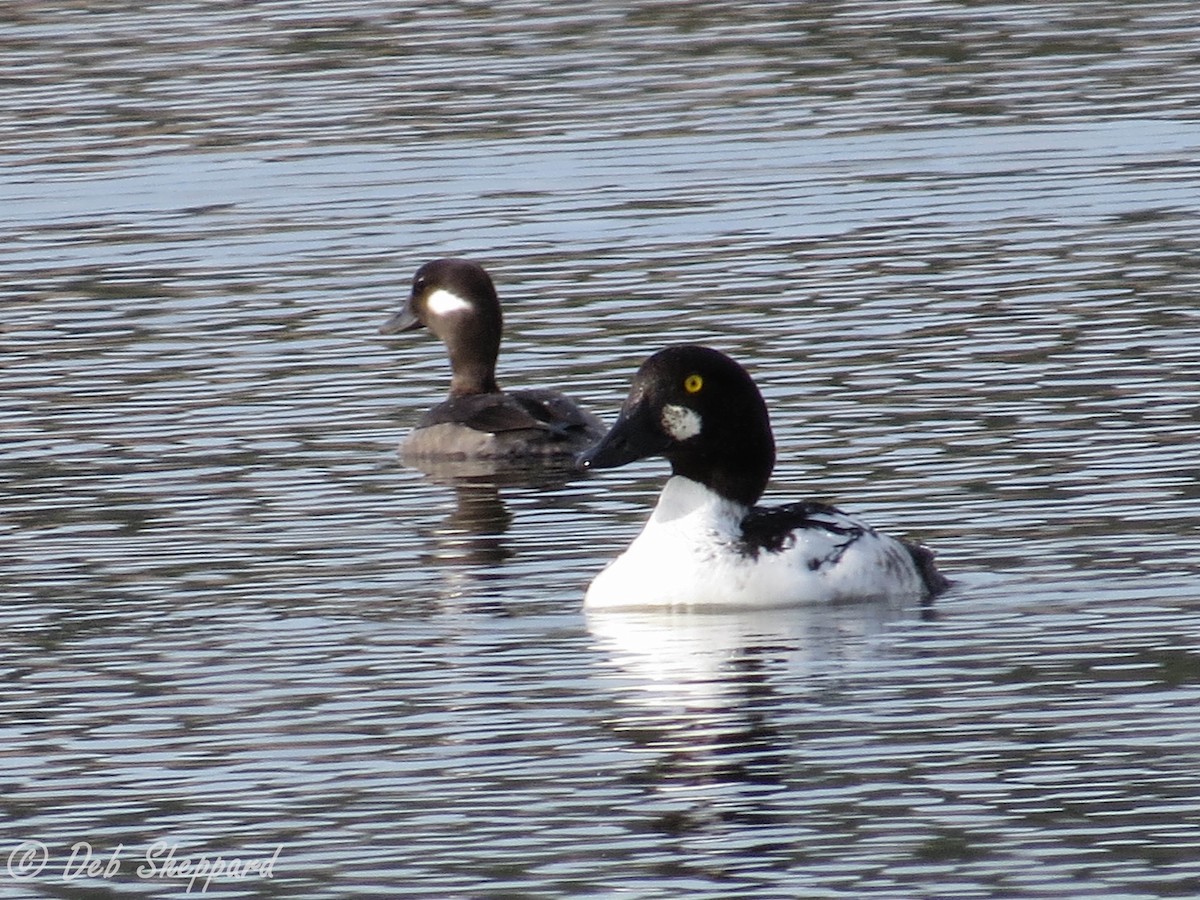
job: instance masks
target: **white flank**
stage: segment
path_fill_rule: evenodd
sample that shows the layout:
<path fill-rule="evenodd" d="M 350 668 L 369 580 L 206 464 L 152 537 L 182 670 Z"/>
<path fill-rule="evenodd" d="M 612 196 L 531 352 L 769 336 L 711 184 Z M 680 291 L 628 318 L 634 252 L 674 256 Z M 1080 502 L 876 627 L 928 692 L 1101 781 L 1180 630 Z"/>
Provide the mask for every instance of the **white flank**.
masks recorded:
<path fill-rule="evenodd" d="M 596 576 L 585 594 L 584 605 L 590 609 L 677 606 L 760 608 L 872 598 L 906 599 L 921 597 L 925 587 L 908 551 L 897 540 L 868 530 L 858 519 L 840 513 L 823 516 L 838 525 L 865 529 L 857 539 L 822 527 L 797 527 L 781 550 L 747 554 L 741 546 L 741 522 L 747 509 L 684 477 L 670 477 L 648 522 L 629 548 Z"/>

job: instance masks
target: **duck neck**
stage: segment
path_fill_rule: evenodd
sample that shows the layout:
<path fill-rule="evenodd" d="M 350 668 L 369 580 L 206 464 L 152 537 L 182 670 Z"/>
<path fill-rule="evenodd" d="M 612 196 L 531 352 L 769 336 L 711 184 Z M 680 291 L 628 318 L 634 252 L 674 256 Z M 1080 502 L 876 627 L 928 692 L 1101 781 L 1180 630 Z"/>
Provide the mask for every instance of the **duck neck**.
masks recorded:
<path fill-rule="evenodd" d="M 489 333 L 488 329 L 469 328 L 457 333 L 447 343 L 452 371 L 451 396 L 465 396 L 479 394 L 495 393 L 500 390 L 494 373 L 499 349 L 499 330 Z"/>
<path fill-rule="evenodd" d="M 452 377 L 450 391 L 450 396 L 467 396 L 481 394 L 498 393 L 500 389 L 494 375 L 494 367 L 480 364 L 474 362 L 457 364 L 452 361 Z"/>
<path fill-rule="evenodd" d="M 655 525 L 676 525 L 683 521 L 702 522 L 720 531 L 741 522 L 747 511 L 744 505 L 716 493 L 706 485 L 685 476 L 674 475 L 665 483 L 651 518 Z"/>
<path fill-rule="evenodd" d="M 774 444 L 769 432 L 756 439 L 752 434 L 733 436 L 701 452 L 690 448 L 669 454 L 673 474 L 700 483 L 723 498 L 746 508 L 752 507 L 761 496 L 767 485 L 774 462 Z"/>

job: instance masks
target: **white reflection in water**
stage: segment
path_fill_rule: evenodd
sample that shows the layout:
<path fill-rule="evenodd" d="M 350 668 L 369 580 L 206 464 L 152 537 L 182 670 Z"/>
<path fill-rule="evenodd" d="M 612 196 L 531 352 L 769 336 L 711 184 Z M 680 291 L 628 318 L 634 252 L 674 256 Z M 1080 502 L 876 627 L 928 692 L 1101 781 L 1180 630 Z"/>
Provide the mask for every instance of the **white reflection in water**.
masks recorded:
<path fill-rule="evenodd" d="M 673 717 L 693 711 L 704 713 L 736 708 L 751 694 L 770 687 L 769 678 L 800 679 L 834 673 L 846 662 L 876 653 L 875 639 L 892 623 L 907 615 L 917 619 L 915 611 L 897 604 L 865 602 L 825 606 L 809 605 L 763 611 L 729 610 L 672 610 L 586 611 L 587 624 L 599 647 L 626 677 L 623 687 L 630 698 Z"/>
<path fill-rule="evenodd" d="M 652 827 L 674 838 L 721 846 L 719 854 L 734 869 L 751 869 L 764 863 L 763 847 L 783 838 L 789 844 L 811 829 L 794 812 L 798 794 L 796 754 L 805 740 L 788 720 L 787 708 L 807 704 L 809 694 L 820 696 L 861 664 L 886 654 L 886 629 L 905 617 L 917 618 L 916 610 L 874 603 L 761 611 L 588 611 L 588 629 L 616 678 L 616 704 L 605 718 L 605 727 L 637 750 L 644 771 L 640 781 L 664 805 Z M 774 833 L 783 827 L 791 836 Z"/>

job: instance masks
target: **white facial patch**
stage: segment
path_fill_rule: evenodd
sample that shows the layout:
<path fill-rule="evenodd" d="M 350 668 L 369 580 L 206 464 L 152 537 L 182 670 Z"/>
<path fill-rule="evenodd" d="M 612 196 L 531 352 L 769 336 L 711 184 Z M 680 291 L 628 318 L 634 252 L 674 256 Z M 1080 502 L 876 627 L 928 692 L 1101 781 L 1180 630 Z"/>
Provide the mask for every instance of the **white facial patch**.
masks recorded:
<path fill-rule="evenodd" d="M 471 304 L 458 295 L 443 288 L 439 288 L 432 292 L 426 300 L 426 306 L 430 313 L 437 316 L 444 316 L 455 312 L 466 311 L 471 308 Z"/>
<path fill-rule="evenodd" d="M 677 441 L 684 441 L 700 433 L 702 421 L 698 413 L 689 408 L 677 405 L 665 405 L 662 412 L 661 423 L 663 428 L 670 437 Z"/>

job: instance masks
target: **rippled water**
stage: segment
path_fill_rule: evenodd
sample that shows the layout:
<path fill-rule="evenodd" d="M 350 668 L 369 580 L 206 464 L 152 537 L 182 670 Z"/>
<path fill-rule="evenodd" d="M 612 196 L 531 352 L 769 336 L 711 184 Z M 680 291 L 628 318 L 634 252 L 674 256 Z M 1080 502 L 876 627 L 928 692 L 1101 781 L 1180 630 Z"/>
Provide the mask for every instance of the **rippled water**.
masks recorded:
<path fill-rule="evenodd" d="M 182 895 L 189 881 L 136 871 L 156 845 L 186 857 L 278 858 L 271 876 L 210 883 L 212 896 L 1162 897 L 1200 894 L 1200 509 L 1196 462 L 1200 436 L 1200 15 L 1190 3 L 964 3 L 423 5 L 264 3 L 13 3 L 0 30 L 0 177 L 9 236 L 0 270 L 1 585 L 0 897 Z M 770 495 L 822 497 L 935 547 L 956 585 L 927 619 L 914 609 L 853 605 L 760 614 L 582 614 L 586 581 L 636 533 L 664 478 L 661 461 L 581 479 L 452 482 L 402 467 L 398 439 L 447 389 L 445 355 L 427 333 L 387 342 L 374 333 L 422 261 L 453 252 L 487 263 L 507 305 L 501 381 L 565 387 L 611 419 L 637 362 L 667 341 L 711 342 L 745 362 L 768 394 L 781 453 Z M 83 840 L 110 869 L 77 878 Z"/>

